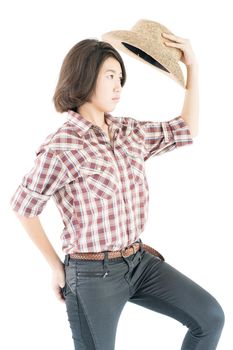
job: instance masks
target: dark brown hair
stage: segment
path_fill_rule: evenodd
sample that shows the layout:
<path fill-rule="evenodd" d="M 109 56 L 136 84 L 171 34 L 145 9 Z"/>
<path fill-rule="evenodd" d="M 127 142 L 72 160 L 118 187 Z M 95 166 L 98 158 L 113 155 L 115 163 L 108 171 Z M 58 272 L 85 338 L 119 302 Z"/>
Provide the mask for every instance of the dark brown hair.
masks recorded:
<path fill-rule="evenodd" d="M 61 113 L 70 109 L 77 112 L 79 107 L 89 100 L 95 89 L 98 74 L 101 67 L 105 60 L 109 57 L 113 57 L 121 64 L 122 74 L 121 86 L 124 86 L 126 79 L 126 72 L 123 60 L 117 50 L 110 44 L 104 41 L 100 41 L 97 39 L 92 39 L 88 38 L 81 41 L 72 47 L 65 57 L 61 67 L 58 81 L 53 98 L 54 105 L 56 110 Z"/>

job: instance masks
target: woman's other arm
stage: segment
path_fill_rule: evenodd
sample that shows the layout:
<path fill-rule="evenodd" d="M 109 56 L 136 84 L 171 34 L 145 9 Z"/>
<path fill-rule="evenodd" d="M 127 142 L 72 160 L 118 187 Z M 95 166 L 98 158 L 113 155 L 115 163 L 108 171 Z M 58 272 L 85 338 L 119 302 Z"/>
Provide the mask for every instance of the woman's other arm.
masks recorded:
<path fill-rule="evenodd" d="M 198 66 L 197 62 L 187 66 L 187 78 L 186 89 L 183 107 L 181 114 L 181 116 L 187 123 L 189 125 L 190 131 L 193 137 L 197 136 L 198 132 L 199 107 L 199 99 L 198 76 Z"/>
<path fill-rule="evenodd" d="M 34 243 L 43 255 L 50 266 L 52 270 L 52 286 L 57 297 L 60 301 L 64 302 L 63 295 L 62 297 L 61 289 L 65 284 L 65 277 L 64 266 L 62 262 L 55 251 L 44 230 L 41 224 L 40 220 L 38 216 L 30 217 L 23 216 L 14 211 L 15 214 L 21 223 L 30 238 Z"/>
<path fill-rule="evenodd" d="M 164 43 L 168 46 L 178 48 L 182 51 L 181 62 L 185 64 L 187 69 L 187 74 L 186 89 L 183 107 L 181 114 L 182 119 L 186 122 L 189 127 L 191 133 L 193 137 L 197 136 L 198 130 L 199 108 L 199 97 L 198 74 L 198 63 L 193 50 L 189 39 L 180 37 L 172 34 L 162 33 L 163 37 L 169 40 Z"/>

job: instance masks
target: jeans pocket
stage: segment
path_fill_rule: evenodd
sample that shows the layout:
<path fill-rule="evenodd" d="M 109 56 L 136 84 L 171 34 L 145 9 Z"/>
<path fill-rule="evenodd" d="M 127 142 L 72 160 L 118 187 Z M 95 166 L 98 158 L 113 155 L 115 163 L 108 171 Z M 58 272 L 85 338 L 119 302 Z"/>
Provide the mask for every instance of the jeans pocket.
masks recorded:
<path fill-rule="evenodd" d="M 67 290 L 66 286 L 67 288 L 67 284 L 65 281 L 65 286 L 63 287 L 61 287 L 61 291 L 64 298 L 65 298 L 66 294 L 66 288 Z"/>
<path fill-rule="evenodd" d="M 93 288 L 98 286 L 96 285 L 102 284 L 106 278 L 104 278 L 105 273 L 104 272 L 103 270 L 77 270 L 76 275 L 76 286 L 78 287 L 82 287 Z"/>
<path fill-rule="evenodd" d="M 64 287 L 61 288 L 62 292 L 63 295 L 66 296 L 71 292 L 73 294 L 75 294 L 76 284 L 76 266 L 71 264 L 65 266 L 65 283 Z"/>
<path fill-rule="evenodd" d="M 88 278 L 103 277 L 104 273 L 103 271 L 99 272 L 93 271 L 77 271 L 77 276 L 78 280 L 80 278 Z"/>

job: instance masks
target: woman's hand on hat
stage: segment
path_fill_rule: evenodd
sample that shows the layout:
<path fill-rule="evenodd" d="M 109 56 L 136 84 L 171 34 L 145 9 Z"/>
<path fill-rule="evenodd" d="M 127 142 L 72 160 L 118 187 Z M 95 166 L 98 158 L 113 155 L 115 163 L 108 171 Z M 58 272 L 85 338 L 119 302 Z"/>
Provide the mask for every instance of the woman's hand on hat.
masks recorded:
<path fill-rule="evenodd" d="M 187 66 L 198 64 L 194 53 L 189 39 L 179 37 L 173 34 L 167 33 L 161 33 L 161 35 L 165 38 L 169 39 L 169 41 L 165 41 L 164 44 L 171 47 L 175 47 L 181 50 L 182 51 L 182 55 L 180 61 L 184 63 Z"/>

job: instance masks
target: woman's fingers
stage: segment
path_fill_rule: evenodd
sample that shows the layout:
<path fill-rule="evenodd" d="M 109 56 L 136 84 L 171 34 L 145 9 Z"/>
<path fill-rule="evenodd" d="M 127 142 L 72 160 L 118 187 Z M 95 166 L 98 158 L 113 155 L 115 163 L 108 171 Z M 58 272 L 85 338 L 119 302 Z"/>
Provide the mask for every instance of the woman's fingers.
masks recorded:
<path fill-rule="evenodd" d="M 163 36 L 170 39 L 171 40 L 175 41 L 179 43 L 185 43 L 185 42 L 187 39 L 179 37 L 173 34 L 167 33 L 162 33 L 162 37 Z"/>

